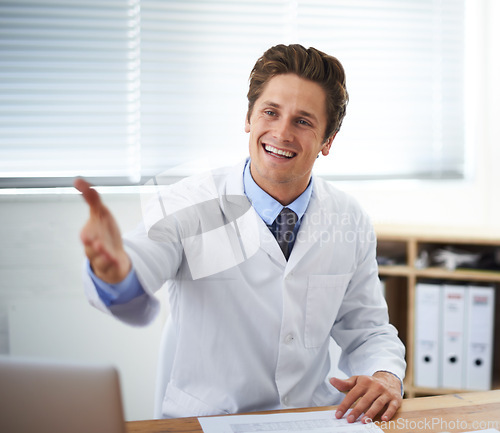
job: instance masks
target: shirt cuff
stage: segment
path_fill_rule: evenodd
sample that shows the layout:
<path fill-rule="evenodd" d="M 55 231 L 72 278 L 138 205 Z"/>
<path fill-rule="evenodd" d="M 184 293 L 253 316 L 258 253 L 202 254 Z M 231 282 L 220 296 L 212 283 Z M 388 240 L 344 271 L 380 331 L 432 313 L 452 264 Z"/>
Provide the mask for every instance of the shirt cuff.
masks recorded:
<path fill-rule="evenodd" d="M 124 304 L 139 296 L 145 294 L 145 292 L 141 285 L 133 268 L 131 270 L 124 280 L 115 284 L 110 284 L 105 282 L 95 275 L 87 259 L 87 271 L 95 286 L 97 292 L 104 304 L 108 307 L 119 304 Z"/>

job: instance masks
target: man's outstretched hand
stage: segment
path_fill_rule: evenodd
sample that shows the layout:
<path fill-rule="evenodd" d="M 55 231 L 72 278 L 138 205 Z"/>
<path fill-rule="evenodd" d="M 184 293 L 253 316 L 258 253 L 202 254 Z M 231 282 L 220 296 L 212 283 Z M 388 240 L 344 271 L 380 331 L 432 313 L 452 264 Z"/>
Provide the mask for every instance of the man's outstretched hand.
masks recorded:
<path fill-rule="evenodd" d="M 354 405 L 347 418 L 347 422 L 355 422 L 363 413 L 362 422 L 369 422 L 375 418 L 378 414 L 381 414 L 381 421 L 389 421 L 394 415 L 401 405 L 402 401 L 401 390 L 401 384 L 398 378 L 392 374 L 387 372 L 379 371 L 370 376 L 353 376 L 345 380 L 334 378 L 330 378 L 330 383 L 340 391 L 346 393 L 345 398 L 339 406 L 336 412 L 336 417 L 339 418 L 343 417 L 347 410 Z"/>
<path fill-rule="evenodd" d="M 97 277 L 110 284 L 118 283 L 124 279 L 130 271 L 131 265 L 130 259 L 124 250 L 120 231 L 116 222 L 112 214 L 102 202 L 100 197 L 96 190 L 92 188 L 88 182 L 78 177 L 74 182 L 75 188 L 81 192 L 85 200 L 89 206 L 90 212 L 89 218 L 80 233 L 80 237 L 85 249 L 85 253 L 89 260 L 92 268 Z"/>

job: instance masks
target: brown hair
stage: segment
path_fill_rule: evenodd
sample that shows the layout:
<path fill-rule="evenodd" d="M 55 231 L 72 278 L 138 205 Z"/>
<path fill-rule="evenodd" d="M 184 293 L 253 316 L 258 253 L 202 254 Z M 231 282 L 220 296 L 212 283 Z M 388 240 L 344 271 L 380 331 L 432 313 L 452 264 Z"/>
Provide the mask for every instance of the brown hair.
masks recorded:
<path fill-rule="evenodd" d="M 248 103 L 247 117 L 249 122 L 255 102 L 263 92 L 266 85 L 273 76 L 282 74 L 293 73 L 302 78 L 318 83 L 324 89 L 326 96 L 327 125 L 324 140 L 328 139 L 339 130 L 346 112 L 348 97 L 345 81 L 345 72 L 340 62 L 334 57 L 326 54 L 312 47 L 308 49 L 299 44 L 285 45 L 280 44 L 268 49 L 257 61 L 250 75 L 249 91 L 247 95 Z"/>

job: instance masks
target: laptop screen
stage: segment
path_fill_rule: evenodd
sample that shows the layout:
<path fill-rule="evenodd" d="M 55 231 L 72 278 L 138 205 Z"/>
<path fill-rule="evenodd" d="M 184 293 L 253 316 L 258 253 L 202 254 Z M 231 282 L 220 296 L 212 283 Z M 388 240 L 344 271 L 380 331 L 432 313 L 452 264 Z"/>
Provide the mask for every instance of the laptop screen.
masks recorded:
<path fill-rule="evenodd" d="M 112 366 L 81 364 L 74 364 L 4 357 L 0 357 L 0 431 L 12 433 L 30 432 L 45 433 L 125 433 L 125 426 L 118 372 Z"/>

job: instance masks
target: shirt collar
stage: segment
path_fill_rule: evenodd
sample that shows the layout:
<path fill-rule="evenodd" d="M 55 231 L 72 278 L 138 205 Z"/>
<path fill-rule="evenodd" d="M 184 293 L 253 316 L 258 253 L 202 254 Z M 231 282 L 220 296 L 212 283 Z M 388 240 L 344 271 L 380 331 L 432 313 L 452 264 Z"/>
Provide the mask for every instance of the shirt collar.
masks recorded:
<path fill-rule="evenodd" d="M 258 186 L 252 177 L 250 171 L 250 159 L 248 159 L 245 166 L 243 176 L 244 190 L 246 195 L 251 202 L 255 210 L 267 225 L 271 225 L 284 207 L 277 201 Z M 311 198 L 313 181 L 310 181 L 308 186 L 304 192 L 290 204 L 287 207 L 295 212 L 298 217 L 298 221 L 300 221 L 304 214 Z"/>

